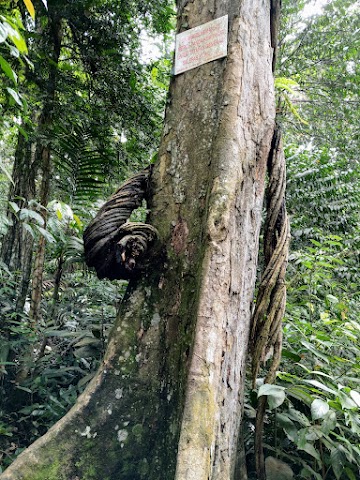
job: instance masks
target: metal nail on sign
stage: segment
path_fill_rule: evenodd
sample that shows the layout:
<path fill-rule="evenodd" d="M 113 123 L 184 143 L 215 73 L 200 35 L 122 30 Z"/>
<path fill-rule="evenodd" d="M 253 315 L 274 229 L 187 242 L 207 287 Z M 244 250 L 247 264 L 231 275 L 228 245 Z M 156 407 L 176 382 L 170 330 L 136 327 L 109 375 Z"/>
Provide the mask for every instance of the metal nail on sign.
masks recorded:
<path fill-rule="evenodd" d="M 209 62 L 227 56 L 228 22 L 228 14 L 217 19 L 176 35 L 175 52 L 175 75 L 179 74 L 196 67 Z"/>

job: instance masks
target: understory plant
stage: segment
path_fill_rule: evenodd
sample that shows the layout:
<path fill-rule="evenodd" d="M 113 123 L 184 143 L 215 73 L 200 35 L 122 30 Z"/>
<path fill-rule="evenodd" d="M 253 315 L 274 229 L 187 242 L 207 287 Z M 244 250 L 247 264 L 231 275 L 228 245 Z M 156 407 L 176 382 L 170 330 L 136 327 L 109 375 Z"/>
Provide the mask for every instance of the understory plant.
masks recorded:
<path fill-rule="evenodd" d="M 309 244 L 292 253 L 290 261 L 287 310 L 284 326 L 284 344 L 281 370 L 278 374 L 277 385 L 261 385 L 256 393 L 258 397 L 266 394 L 268 401 L 267 427 L 264 441 L 268 457 L 275 458 L 274 462 L 268 462 L 268 478 L 331 480 L 354 480 L 360 478 L 360 340 L 359 297 L 358 284 L 353 267 L 357 257 L 353 242 L 348 245 L 338 236 L 330 235 L 321 237 L 319 233 L 319 240 L 311 240 Z M 248 405 L 248 415 L 252 417 L 253 409 Z"/>

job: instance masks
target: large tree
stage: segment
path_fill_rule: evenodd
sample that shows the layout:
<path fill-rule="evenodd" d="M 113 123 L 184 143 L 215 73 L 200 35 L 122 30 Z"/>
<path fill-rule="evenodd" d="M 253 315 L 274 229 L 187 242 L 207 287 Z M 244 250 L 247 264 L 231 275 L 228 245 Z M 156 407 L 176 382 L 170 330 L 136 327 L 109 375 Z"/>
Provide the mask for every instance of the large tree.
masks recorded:
<path fill-rule="evenodd" d="M 283 201 L 283 171 L 277 167 L 277 159 L 281 159 L 281 141 L 276 133 L 272 67 L 276 2 L 253 0 L 178 1 L 178 31 L 197 26 L 224 15 L 229 15 L 228 54 L 226 58 L 211 62 L 172 78 L 159 159 L 153 170 L 147 193 L 148 204 L 151 210 L 149 221 L 157 230 L 157 239 L 149 254 L 147 267 L 139 277 L 131 280 L 99 372 L 71 411 L 43 437 L 30 446 L 0 477 L 4 480 L 77 479 L 214 479 L 245 478 L 240 434 L 246 366 L 257 264 L 260 230 L 267 164 L 274 182 L 270 186 L 268 207 L 280 214 L 268 217 L 267 228 L 269 232 L 266 260 L 269 264 L 268 283 L 263 283 L 259 293 L 261 313 L 253 330 L 262 339 L 260 343 L 254 338 L 255 350 L 260 357 L 267 348 L 267 332 L 277 348 L 280 341 L 278 326 L 262 325 L 271 298 L 278 298 L 282 282 L 284 256 L 276 241 L 287 244 L 287 230 L 280 225 L 285 216 Z M 281 308 L 271 317 L 278 321 Z M 263 470 L 261 455 L 259 471 Z"/>

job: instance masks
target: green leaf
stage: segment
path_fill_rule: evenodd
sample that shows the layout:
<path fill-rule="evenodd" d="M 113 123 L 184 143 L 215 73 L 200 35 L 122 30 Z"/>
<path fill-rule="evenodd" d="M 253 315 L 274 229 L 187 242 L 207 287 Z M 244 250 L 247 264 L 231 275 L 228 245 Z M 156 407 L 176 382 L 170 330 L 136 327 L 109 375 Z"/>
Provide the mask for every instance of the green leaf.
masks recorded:
<path fill-rule="evenodd" d="M 20 390 L 24 391 L 31 394 L 33 393 L 31 389 L 18 385 L 15 385 L 15 389 L 16 388 Z"/>
<path fill-rule="evenodd" d="M 16 127 L 24 138 L 27 140 L 28 140 L 28 135 L 24 128 L 23 129 L 20 125 L 16 125 Z"/>
<path fill-rule="evenodd" d="M 3 43 L 7 39 L 9 31 L 7 22 L 4 22 L 0 21 L 0 43 Z M 5 17 L 0 17 L 0 20 L 4 18 Z"/>
<path fill-rule="evenodd" d="M 321 426 L 321 431 L 326 435 L 327 435 L 336 428 L 337 421 L 336 414 L 333 410 L 330 410 L 325 416 Z"/>
<path fill-rule="evenodd" d="M 308 443 L 307 443 L 302 447 L 304 448 L 299 448 L 309 454 L 314 458 L 320 462 L 321 462 L 321 459 L 319 454 L 312 444 Z"/>
<path fill-rule="evenodd" d="M 26 208 L 22 208 L 19 215 L 20 220 L 27 220 L 32 219 L 36 221 L 38 225 L 43 226 L 44 226 L 44 220 L 42 216 L 38 213 L 32 210 Z"/>
<path fill-rule="evenodd" d="M 303 386 L 299 385 L 294 385 L 287 388 L 287 395 L 295 398 L 299 400 L 305 404 L 310 406 L 313 400 L 313 396 L 307 392 Z"/>
<path fill-rule="evenodd" d="M 301 340 L 302 345 L 304 346 L 317 357 L 320 358 L 328 364 L 329 364 L 329 360 L 328 356 L 324 354 L 315 347 L 314 346 L 312 343 L 303 340 L 302 342 Z"/>
<path fill-rule="evenodd" d="M 311 407 L 311 412 L 312 418 L 313 420 L 317 420 L 325 417 L 329 410 L 329 405 L 324 401 L 320 399 L 316 399 L 312 402 Z"/>
<path fill-rule="evenodd" d="M 30 224 L 26 223 L 24 223 L 23 226 L 26 231 L 34 238 L 35 237 L 35 233 L 33 229 Z"/>
<path fill-rule="evenodd" d="M 28 54 L 28 49 L 25 40 L 18 30 L 13 30 L 13 33 L 9 35 L 9 37 L 16 47 L 20 53 L 24 54 Z M 17 56 L 19 55 L 14 55 Z"/>
<path fill-rule="evenodd" d="M 258 398 L 261 396 L 268 396 L 268 401 L 269 409 L 272 410 L 280 406 L 284 401 L 286 396 L 285 393 L 285 388 L 280 386 L 268 384 L 264 384 L 260 386 L 258 393 Z"/>
<path fill-rule="evenodd" d="M 355 475 L 353 471 L 349 468 L 351 467 L 346 467 L 345 469 L 345 473 L 346 473 L 349 479 L 350 480 L 357 480 Z"/>
<path fill-rule="evenodd" d="M 301 412 L 292 408 L 290 410 L 289 408 L 288 414 L 289 418 L 290 418 L 297 422 L 304 427 L 310 427 L 311 424 L 308 418 Z"/>
<path fill-rule="evenodd" d="M 50 243 L 55 243 L 56 241 L 53 235 L 45 229 L 39 226 L 36 226 L 37 229 L 42 236 Z"/>
<path fill-rule="evenodd" d="M 0 163 L 0 168 L 1 170 L 12 184 L 13 186 L 14 184 L 14 183 L 11 175 L 2 163 Z"/>
<path fill-rule="evenodd" d="M 82 378 L 78 383 L 78 387 L 80 388 L 84 386 L 94 377 L 95 373 L 91 373 Z"/>
<path fill-rule="evenodd" d="M 306 125 L 309 125 L 309 123 L 301 117 L 297 109 L 291 101 L 288 95 L 284 94 L 284 99 L 286 104 L 288 105 L 289 109 L 294 116 L 302 123 Z"/>
<path fill-rule="evenodd" d="M 280 413 L 276 414 L 276 420 L 278 423 L 283 429 L 287 436 L 292 442 L 296 443 L 297 439 L 297 434 L 298 428 L 286 413 Z"/>
<path fill-rule="evenodd" d="M 328 387 L 322 383 L 316 380 L 302 380 L 306 383 L 312 385 L 317 388 L 326 392 L 331 393 L 337 396 L 338 394 L 338 392 Z"/>
<path fill-rule="evenodd" d="M 8 62 L 0 55 L 0 65 L 3 71 L 8 78 L 13 81 L 14 84 L 18 83 L 17 82 L 17 76 L 15 72 L 13 70 Z"/>
<path fill-rule="evenodd" d="M 341 478 L 343 472 L 343 468 L 344 462 L 345 461 L 344 454 L 337 448 L 332 450 L 331 449 L 330 459 L 333 471 L 337 480 Z"/>
<path fill-rule="evenodd" d="M 310 238 L 310 242 L 316 246 L 320 248 L 322 247 L 322 244 L 319 242 L 315 240 L 311 239 Z"/>
<path fill-rule="evenodd" d="M 9 87 L 6 87 L 6 89 L 11 96 L 20 107 L 23 107 L 23 105 L 20 98 L 19 94 L 16 91 Z"/>
<path fill-rule="evenodd" d="M 343 392 L 339 392 L 339 398 L 342 408 L 346 410 L 351 410 L 357 408 L 357 404 L 345 393 Z"/>
<path fill-rule="evenodd" d="M 299 85 L 296 81 L 283 77 L 276 77 L 274 83 L 275 88 L 279 89 L 283 89 L 287 90 L 290 93 L 295 93 L 294 89 L 291 87 L 299 87 Z"/>
<path fill-rule="evenodd" d="M 74 347 L 78 348 L 89 345 L 98 345 L 102 342 L 98 339 L 93 337 L 85 337 L 74 345 Z"/>
<path fill-rule="evenodd" d="M 357 391 L 353 390 L 351 390 L 350 393 L 350 395 L 352 399 L 356 404 L 359 408 L 360 406 L 360 395 Z"/>
<path fill-rule="evenodd" d="M 289 350 L 284 348 L 282 351 L 282 357 L 291 359 L 292 360 L 296 362 L 298 362 L 301 360 L 301 356 L 298 355 L 294 353 Z"/>
<path fill-rule="evenodd" d="M 81 333 L 68 331 L 52 330 L 46 330 L 43 334 L 47 337 L 53 337 L 68 338 L 81 337 Z"/>

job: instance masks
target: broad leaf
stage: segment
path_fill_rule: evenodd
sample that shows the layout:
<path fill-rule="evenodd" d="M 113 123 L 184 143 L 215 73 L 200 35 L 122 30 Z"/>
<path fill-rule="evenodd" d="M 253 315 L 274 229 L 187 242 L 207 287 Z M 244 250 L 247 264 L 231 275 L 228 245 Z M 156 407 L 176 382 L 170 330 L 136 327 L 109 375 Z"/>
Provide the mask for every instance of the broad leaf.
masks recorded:
<path fill-rule="evenodd" d="M 360 406 L 360 395 L 357 391 L 353 390 L 351 390 L 350 393 L 350 395 L 352 399 L 356 404 L 359 408 Z"/>
<path fill-rule="evenodd" d="M 268 384 L 263 384 L 259 389 L 258 393 L 258 397 L 263 396 L 268 396 L 268 401 L 269 409 L 272 410 L 280 406 L 284 401 L 286 396 L 285 393 L 285 388 L 280 386 Z"/>
<path fill-rule="evenodd" d="M 6 89 L 11 96 L 20 107 L 24 106 L 23 105 L 19 95 L 16 91 L 9 87 L 6 88 Z"/>
<path fill-rule="evenodd" d="M 325 417 L 329 410 L 329 405 L 324 401 L 320 399 L 316 399 L 312 402 L 311 407 L 311 413 L 313 420 L 317 420 Z"/>
<path fill-rule="evenodd" d="M 8 62 L 0 55 L 0 65 L 2 69 L 6 76 L 16 84 L 17 82 L 17 76 L 15 72 L 13 70 Z"/>

